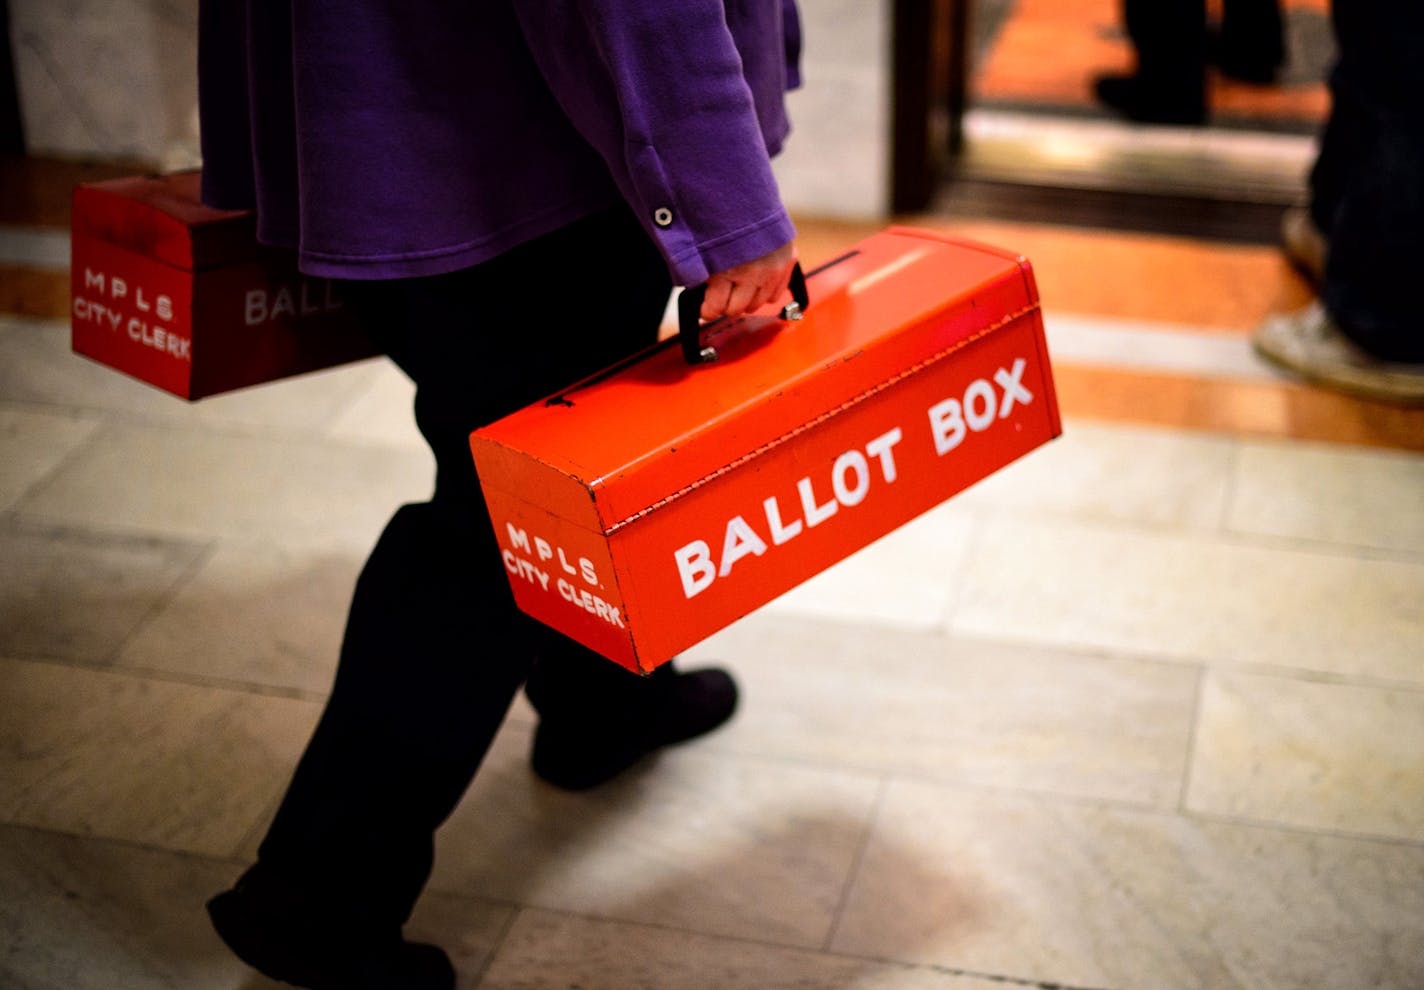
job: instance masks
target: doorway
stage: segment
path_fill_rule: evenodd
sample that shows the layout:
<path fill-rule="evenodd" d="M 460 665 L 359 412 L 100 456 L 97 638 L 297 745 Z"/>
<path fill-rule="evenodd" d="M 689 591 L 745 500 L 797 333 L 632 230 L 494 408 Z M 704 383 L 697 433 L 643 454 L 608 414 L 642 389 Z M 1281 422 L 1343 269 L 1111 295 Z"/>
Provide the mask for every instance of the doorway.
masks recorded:
<path fill-rule="evenodd" d="M 1120 0 L 895 0 L 894 118 L 892 200 L 897 211 L 952 213 L 987 209 L 1004 219 L 1047 219 L 1254 241 L 1274 238 L 1281 208 L 1300 199 L 1330 99 L 1324 82 L 1334 55 L 1327 0 L 1285 0 L 1289 58 L 1276 84 L 1260 87 L 1209 74 L 1210 119 L 1202 128 L 1141 125 L 1122 121 L 1095 101 L 1092 84 L 1097 75 L 1131 70 L 1134 56 L 1120 22 Z"/>

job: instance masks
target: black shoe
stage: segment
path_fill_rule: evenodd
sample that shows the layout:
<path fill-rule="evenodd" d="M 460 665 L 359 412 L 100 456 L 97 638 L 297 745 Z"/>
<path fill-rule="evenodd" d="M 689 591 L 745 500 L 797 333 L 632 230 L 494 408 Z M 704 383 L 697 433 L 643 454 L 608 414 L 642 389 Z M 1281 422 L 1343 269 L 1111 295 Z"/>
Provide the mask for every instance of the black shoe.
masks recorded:
<path fill-rule="evenodd" d="M 206 907 L 218 935 L 242 961 L 268 978 L 311 990 L 454 990 L 456 974 L 447 955 L 437 946 L 404 941 L 397 930 L 381 937 L 327 931 L 310 919 L 294 920 L 269 910 L 241 879 L 235 888 L 213 898 Z"/>
<path fill-rule="evenodd" d="M 724 671 L 717 668 L 668 675 L 646 698 L 640 697 L 636 711 L 622 718 L 608 717 L 606 713 L 590 712 L 576 720 L 566 717 L 541 719 L 534 737 L 531 758 L 533 771 L 546 782 L 566 790 L 586 790 L 611 780 L 657 749 L 702 736 L 728 721 L 736 709 L 738 693 L 734 680 Z"/>
<path fill-rule="evenodd" d="M 1131 120 L 1146 123 L 1185 125 L 1200 125 L 1206 122 L 1207 113 L 1203 94 L 1169 92 L 1146 84 L 1139 75 L 1108 75 L 1095 80 L 1095 92 L 1100 102 Z"/>

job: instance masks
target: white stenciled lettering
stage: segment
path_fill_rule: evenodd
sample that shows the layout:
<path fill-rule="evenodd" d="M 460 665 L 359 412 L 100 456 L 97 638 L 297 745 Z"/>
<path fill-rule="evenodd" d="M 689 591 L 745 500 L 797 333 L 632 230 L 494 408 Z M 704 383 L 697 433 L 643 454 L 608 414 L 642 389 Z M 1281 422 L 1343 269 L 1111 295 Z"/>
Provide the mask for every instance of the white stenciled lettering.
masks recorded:
<path fill-rule="evenodd" d="M 526 530 L 516 527 L 510 523 L 506 523 L 506 531 L 511 545 L 528 553 L 532 552 L 529 536 Z"/>
<path fill-rule="evenodd" d="M 265 291 L 260 289 L 248 290 L 245 296 L 245 322 L 247 326 L 255 326 L 267 321 L 267 295 Z"/>
<path fill-rule="evenodd" d="M 255 326 L 270 321 L 304 318 L 341 309 L 342 302 L 331 280 L 312 280 L 304 279 L 293 285 L 281 285 L 270 291 L 264 288 L 250 289 L 244 297 L 245 321 L 248 326 Z"/>
<path fill-rule="evenodd" d="M 780 510 L 776 497 L 772 496 L 764 500 L 763 506 L 769 529 L 774 545 L 780 546 L 800 534 L 803 528 L 803 523 L 799 518 L 794 520 L 790 525 L 784 525 L 781 518 Z"/>
<path fill-rule="evenodd" d="M 766 552 L 767 545 L 741 516 L 734 516 L 727 524 L 721 564 L 718 572 L 720 577 L 726 577 L 735 563 L 744 557 L 750 555 L 760 556 Z"/>
<path fill-rule="evenodd" d="M 97 271 L 86 266 L 84 273 L 84 290 L 117 300 L 125 300 L 133 289 L 132 307 L 140 313 L 154 315 L 166 322 L 171 322 L 175 314 L 172 298 L 164 294 L 152 295 L 151 291 L 146 293 L 142 285 L 131 286 L 127 280 L 119 276 Z M 83 307 L 80 298 L 75 299 L 75 312 L 78 316 L 82 309 L 98 313 L 109 312 L 105 307 L 90 300 L 83 300 Z M 112 319 L 112 328 L 117 330 L 120 317 Z M 100 322 L 96 316 L 92 322 Z M 87 315 L 80 319 L 91 319 Z"/>
<path fill-rule="evenodd" d="M 868 461 L 859 451 L 853 450 L 844 453 L 837 458 L 832 470 L 832 485 L 836 499 L 839 503 L 848 507 L 860 504 L 868 493 L 871 479 Z M 854 474 L 855 480 L 853 485 L 846 482 L 849 474 Z"/>
<path fill-rule="evenodd" d="M 704 540 L 696 540 L 675 551 L 674 556 L 679 573 L 685 597 L 690 599 L 711 585 L 716 577 L 716 570 L 712 563 L 710 546 Z"/>
<path fill-rule="evenodd" d="M 975 432 L 983 432 L 995 419 L 997 407 L 996 395 L 991 384 L 983 379 L 972 382 L 964 396 L 964 414 L 969 428 Z"/>
<path fill-rule="evenodd" d="M 622 619 L 620 609 L 616 606 L 584 589 L 579 589 L 566 580 L 561 578 L 556 583 L 557 591 L 562 598 L 613 626 L 620 628 L 626 628 Z"/>
<path fill-rule="evenodd" d="M 283 287 L 274 295 L 269 314 L 269 319 L 275 320 L 285 316 L 291 317 L 296 315 L 296 309 L 290 288 Z"/>
<path fill-rule="evenodd" d="M 959 400 L 951 398 L 942 401 L 931 408 L 928 413 L 931 424 L 937 454 L 943 456 L 960 445 L 967 433 Z"/>
<path fill-rule="evenodd" d="M 320 312 L 323 306 L 313 299 L 313 287 L 310 282 L 304 280 L 299 286 L 300 304 L 300 310 L 303 315 L 310 315 Z"/>
<path fill-rule="evenodd" d="M 863 445 L 842 452 L 830 463 L 828 471 L 796 480 L 796 498 L 788 500 L 785 492 L 762 498 L 760 513 L 732 515 L 723 528 L 720 556 L 713 557 L 713 541 L 694 539 L 672 552 L 685 597 L 689 599 L 708 590 L 717 581 L 731 577 L 736 564 L 765 556 L 770 549 L 788 545 L 815 527 L 830 524 L 842 509 L 852 509 L 872 499 L 877 484 L 893 484 L 900 478 L 895 452 L 906 436 L 900 427 L 893 427 Z M 1009 418 L 1018 406 L 1029 406 L 1035 398 L 1023 382 L 1028 362 L 1020 357 L 1008 368 L 1001 368 L 991 377 L 972 380 L 961 394 L 942 399 L 927 410 L 934 451 L 942 457 L 959 447 L 969 436 L 990 430 L 995 423 Z M 828 480 L 831 496 L 822 501 Z"/>
<path fill-rule="evenodd" d="M 798 480 L 797 489 L 800 496 L 800 502 L 806 523 L 810 527 L 814 527 L 826 521 L 836 514 L 839 508 L 838 503 L 833 499 L 822 505 L 817 504 L 810 476 Z"/>
<path fill-rule="evenodd" d="M 156 327 L 137 317 L 131 317 L 125 326 L 129 338 L 142 345 L 168 354 L 180 360 L 191 360 L 191 340 L 161 327 Z"/>
<path fill-rule="evenodd" d="M 1025 359 L 1020 358 L 1015 360 L 1011 370 L 999 369 L 995 374 L 994 378 L 1003 391 L 1003 397 L 999 412 L 999 419 L 1005 419 L 1010 415 L 1015 401 L 1026 406 L 1032 403 L 1034 396 L 1023 385 L 1021 380 L 1026 367 Z"/>
<path fill-rule="evenodd" d="M 113 310 L 101 304 L 78 296 L 74 301 L 72 311 L 75 318 L 83 322 L 93 323 L 112 331 L 117 331 L 122 323 L 123 314 L 117 310 Z"/>
<path fill-rule="evenodd" d="M 560 566 L 563 571 L 570 575 L 577 575 L 579 572 L 575 566 L 569 562 L 562 547 L 557 549 L 557 555 Z"/>
<path fill-rule="evenodd" d="M 557 562 L 559 569 L 565 574 L 578 577 L 591 586 L 596 588 L 601 586 L 594 561 L 582 556 L 575 557 L 563 548 L 538 535 L 532 535 L 525 529 L 507 521 L 504 525 L 507 545 L 513 549 L 504 552 L 512 557 L 514 550 L 535 558 L 540 563 Z"/>
<path fill-rule="evenodd" d="M 685 597 L 689 599 L 709 588 L 716 580 L 728 577 L 737 563 L 751 557 L 763 557 L 770 548 L 786 545 L 810 529 L 829 522 L 841 509 L 858 506 L 867 499 L 875 483 L 877 473 L 871 458 L 878 467 L 879 478 L 886 484 L 894 483 L 898 475 L 893 449 L 903 438 L 903 431 L 898 426 L 876 437 L 859 449 L 847 450 L 834 459 L 828 472 L 832 497 L 822 503 L 811 475 L 799 479 L 795 484 L 800 515 L 787 518 L 781 499 L 775 494 L 761 501 L 766 527 L 764 531 L 759 530 L 760 523 L 739 514 L 731 517 L 725 524 L 720 557 L 714 561 L 710 543 L 702 539 L 694 540 L 673 552 Z"/>
<path fill-rule="evenodd" d="M 506 568 L 513 575 L 539 585 L 543 590 L 548 590 L 550 575 L 530 561 L 518 556 L 508 549 L 501 554 Z"/>
<path fill-rule="evenodd" d="M 929 409 L 928 414 L 937 454 L 943 456 L 958 447 L 971 432 L 982 433 L 996 422 L 1010 417 L 1016 404 L 1028 406 L 1034 397 L 1021 381 L 1027 366 L 1025 359 L 1018 358 L 1009 369 L 1000 368 L 993 376 L 993 383 L 985 379 L 976 379 L 967 387 L 962 398 L 947 398 Z M 1003 391 L 1001 397 L 994 389 L 995 382 Z"/>
<path fill-rule="evenodd" d="M 874 439 L 865 446 L 867 454 L 878 459 L 884 480 L 889 483 L 895 481 L 897 476 L 896 465 L 893 455 L 893 447 L 903 439 L 903 431 L 897 427 Z"/>

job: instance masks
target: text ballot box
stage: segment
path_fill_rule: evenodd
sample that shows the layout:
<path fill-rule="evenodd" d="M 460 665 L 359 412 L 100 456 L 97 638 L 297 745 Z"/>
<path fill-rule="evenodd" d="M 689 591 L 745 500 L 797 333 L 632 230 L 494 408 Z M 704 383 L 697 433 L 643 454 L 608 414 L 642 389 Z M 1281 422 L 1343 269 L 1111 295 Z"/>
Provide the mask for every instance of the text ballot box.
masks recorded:
<path fill-rule="evenodd" d="M 516 601 L 523 611 L 628 668 L 645 672 L 1061 433 L 1035 282 L 1028 261 L 1009 252 L 908 228 L 890 228 L 809 275 L 810 308 L 799 322 L 759 314 L 708 329 L 720 359 L 690 367 L 672 340 L 473 433 L 471 447 Z"/>
<path fill-rule="evenodd" d="M 201 205 L 197 171 L 157 176 L 137 176 L 80 185 L 72 196 L 72 350 L 176 395 L 190 400 L 373 356 L 378 349 L 341 302 L 330 281 L 299 275 L 294 253 L 265 247 L 257 243 L 253 213 L 210 209 Z"/>

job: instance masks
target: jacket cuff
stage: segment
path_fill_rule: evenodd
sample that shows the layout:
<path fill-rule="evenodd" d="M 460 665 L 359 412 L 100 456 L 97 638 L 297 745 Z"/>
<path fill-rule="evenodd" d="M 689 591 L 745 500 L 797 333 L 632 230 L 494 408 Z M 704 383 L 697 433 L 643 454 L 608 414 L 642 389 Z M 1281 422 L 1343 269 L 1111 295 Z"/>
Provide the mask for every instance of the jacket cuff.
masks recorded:
<path fill-rule="evenodd" d="M 679 253 L 669 252 L 655 231 L 654 235 L 667 260 L 675 284 L 689 286 L 703 283 L 713 274 L 762 257 L 794 239 L 796 230 L 789 216 L 779 208 L 775 213 L 758 222 L 720 236 Z"/>

